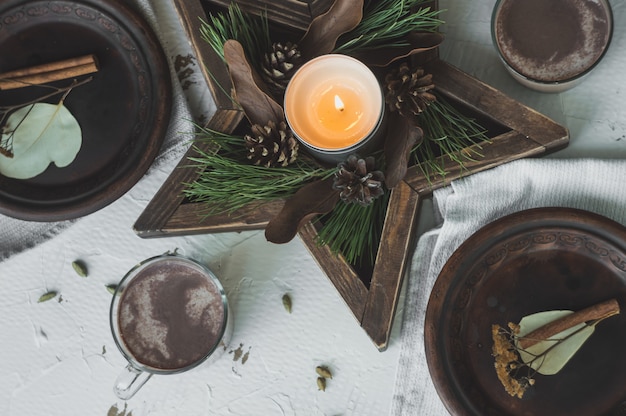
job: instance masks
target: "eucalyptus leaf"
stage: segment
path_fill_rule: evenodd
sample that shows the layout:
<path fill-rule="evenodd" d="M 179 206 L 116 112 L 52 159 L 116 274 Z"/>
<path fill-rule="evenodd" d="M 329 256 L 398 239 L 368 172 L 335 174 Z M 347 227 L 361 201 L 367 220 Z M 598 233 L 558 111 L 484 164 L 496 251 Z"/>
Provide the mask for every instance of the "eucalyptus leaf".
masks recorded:
<path fill-rule="evenodd" d="M 574 355 L 595 330 L 595 325 L 588 325 L 585 323 L 581 323 L 557 334 L 553 336 L 548 340 L 541 341 L 532 346 L 525 349 L 521 349 L 517 340 L 516 342 L 520 357 L 524 363 L 538 372 L 544 375 L 553 375 L 558 373 Z M 526 316 L 519 323 L 520 328 L 517 338 L 522 338 L 534 330 L 541 327 L 562 317 L 573 313 L 573 311 L 565 310 L 554 310 L 550 311 L 541 312 Z"/>
<path fill-rule="evenodd" d="M 12 134 L 13 152 L 13 159 L 0 154 L 0 173 L 8 177 L 19 179 L 27 179 L 37 176 L 46 170 L 51 163 L 63 168 L 73 162 L 82 145 L 82 133 L 79 123 L 67 108 L 61 103 L 57 104 L 35 103 L 21 108 L 12 113 L 2 131 L 2 140 L 8 140 Z"/>

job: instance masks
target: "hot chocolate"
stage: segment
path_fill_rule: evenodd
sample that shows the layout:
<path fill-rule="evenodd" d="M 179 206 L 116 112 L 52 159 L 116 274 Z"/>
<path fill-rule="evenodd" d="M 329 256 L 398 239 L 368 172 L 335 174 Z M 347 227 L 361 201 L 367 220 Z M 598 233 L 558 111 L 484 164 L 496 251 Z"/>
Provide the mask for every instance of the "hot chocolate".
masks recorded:
<path fill-rule="evenodd" d="M 146 366 L 160 370 L 179 370 L 193 365 L 202 360 L 215 349 L 223 334 L 225 326 L 225 308 L 222 290 L 201 267 L 185 259 L 173 257 L 149 264 L 138 272 L 123 290 L 118 305 L 117 322 L 121 340 L 130 355 L 137 361 Z"/>
<path fill-rule="evenodd" d="M 501 0 L 494 11 L 493 33 L 495 42 L 505 62 L 518 73 L 528 78 L 542 82 L 560 82 L 575 78 L 589 70 L 601 57 L 608 46 L 612 31 L 610 6 L 603 0 Z"/>

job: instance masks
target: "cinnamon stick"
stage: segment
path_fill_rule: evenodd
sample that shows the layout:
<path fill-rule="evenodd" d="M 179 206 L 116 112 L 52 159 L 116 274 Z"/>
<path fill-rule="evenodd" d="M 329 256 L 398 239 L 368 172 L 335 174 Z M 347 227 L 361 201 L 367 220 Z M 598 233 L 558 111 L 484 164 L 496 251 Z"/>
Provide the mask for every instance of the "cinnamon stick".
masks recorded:
<path fill-rule="evenodd" d="M 547 324 L 519 338 L 519 348 L 526 349 L 563 331 L 585 322 L 593 321 L 606 318 L 620 313 L 620 308 L 618 303 L 615 299 L 611 299 L 570 314 Z"/>
<path fill-rule="evenodd" d="M 48 83 L 65 79 L 74 78 L 83 75 L 93 73 L 98 71 L 98 62 L 93 54 L 78 57 L 15 70 L 0 74 L 0 90 L 6 90 Z"/>

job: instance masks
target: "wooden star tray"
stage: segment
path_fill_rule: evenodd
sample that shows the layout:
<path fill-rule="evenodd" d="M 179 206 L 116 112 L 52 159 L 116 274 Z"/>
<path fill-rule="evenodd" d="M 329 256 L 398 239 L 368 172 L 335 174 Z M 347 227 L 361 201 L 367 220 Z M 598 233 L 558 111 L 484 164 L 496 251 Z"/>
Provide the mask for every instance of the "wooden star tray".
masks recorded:
<path fill-rule="evenodd" d="M 374 267 L 365 275 L 346 262 L 342 256 L 333 254 L 328 247 L 316 244 L 317 228 L 312 222 L 307 224 L 299 231 L 299 236 L 338 291 L 357 320 L 379 350 L 383 351 L 387 347 L 402 283 L 414 246 L 414 238 L 422 200 L 431 196 L 433 191 L 448 184 L 453 180 L 521 158 L 540 156 L 567 146 L 570 140 L 567 129 L 440 59 L 435 52 L 424 65 L 426 70 L 434 74 L 437 90 L 456 106 L 475 118 L 488 129 L 489 142 L 480 144 L 480 157 L 475 156 L 461 168 L 457 162 L 449 160 L 445 163 L 445 175 L 426 177 L 419 165 L 412 166 L 404 180 L 392 190 Z M 192 146 L 133 226 L 140 237 L 153 237 L 263 229 L 269 220 L 278 213 L 283 205 L 282 200 L 262 205 L 251 213 L 203 217 L 204 204 L 188 202 L 181 194 L 185 184 L 193 181 L 202 173 L 190 167 L 188 158 L 198 154 Z M 206 83 L 217 105 L 217 110 L 205 127 L 224 132 L 233 132 L 242 122 L 243 114 L 223 92 L 220 86 L 230 86 L 227 69 L 211 48 L 200 36 L 200 17 L 205 18 L 208 11 L 217 9 L 222 1 L 174 0 L 182 23 L 193 46 L 198 61 L 205 64 L 202 69 Z M 291 0 L 275 1 L 248 1 L 238 1 L 242 9 L 255 13 L 267 8 L 269 19 L 292 30 L 304 30 L 313 17 L 329 8 L 332 1 L 318 0 L 308 2 Z"/>

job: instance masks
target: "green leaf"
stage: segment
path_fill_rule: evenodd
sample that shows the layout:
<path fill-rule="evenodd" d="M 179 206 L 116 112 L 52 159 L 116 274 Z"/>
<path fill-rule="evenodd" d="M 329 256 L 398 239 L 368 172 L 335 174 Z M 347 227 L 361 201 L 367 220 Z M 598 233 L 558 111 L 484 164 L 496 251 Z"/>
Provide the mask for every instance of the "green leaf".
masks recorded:
<path fill-rule="evenodd" d="M 82 144 L 82 134 L 80 126 L 77 121 L 67 108 L 61 103 L 56 105 L 44 103 L 32 104 L 21 108 L 12 113 L 3 129 L 2 142 L 12 136 L 14 154 L 13 159 L 0 154 L 0 173 L 8 177 L 19 179 L 27 179 L 37 176 L 46 170 L 51 163 L 63 168 L 73 162 Z"/>
<path fill-rule="evenodd" d="M 553 336 L 549 340 L 541 341 L 534 345 L 523 350 L 516 341 L 516 346 L 520 352 L 520 357 L 524 363 L 538 372 L 544 375 L 554 375 L 560 371 L 593 333 L 595 329 L 595 325 L 589 325 L 582 323 Z M 519 322 L 520 328 L 517 338 L 522 338 L 534 330 L 573 312 L 568 310 L 555 310 L 536 313 L 525 317 Z"/>

